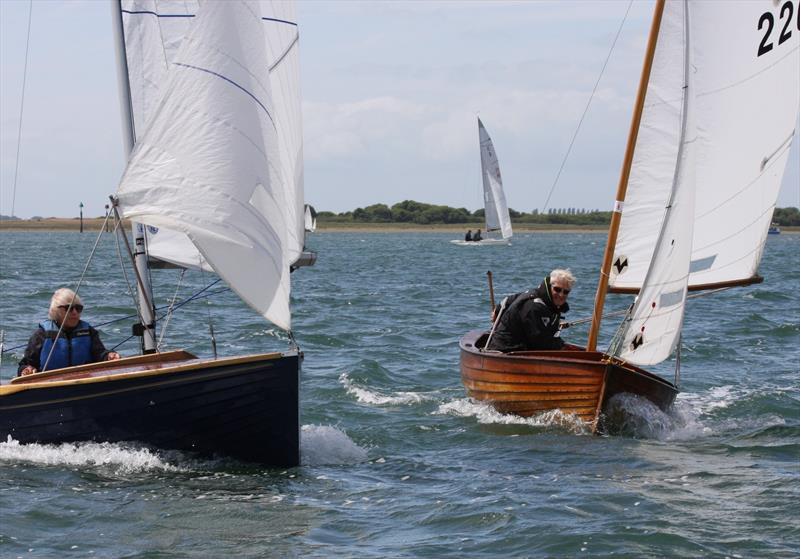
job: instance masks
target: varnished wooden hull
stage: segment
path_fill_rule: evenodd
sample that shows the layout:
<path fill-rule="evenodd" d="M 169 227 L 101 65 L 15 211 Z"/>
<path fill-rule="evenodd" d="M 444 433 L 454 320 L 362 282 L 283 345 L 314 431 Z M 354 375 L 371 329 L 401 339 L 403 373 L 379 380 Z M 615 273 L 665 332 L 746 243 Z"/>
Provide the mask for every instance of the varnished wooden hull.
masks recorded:
<path fill-rule="evenodd" d="M 485 332 L 472 330 L 461 339 L 461 377 L 468 394 L 471 398 L 491 404 L 497 411 L 526 417 L 553 410 L 575 415 L 595 429 L 603 406 L 613 395 L 623 392 L 630 392 L 647 398 L 664 410 L 671 406 L 678 391 L 675 386 L 661 378 L 631 365 L 611 363 L 602 352 L 589 352 L 574 346 L 568 346 L 563 350 L 502 353 L 481 351 L 475 346 L 482 346 L 485 340 Z"/>
<path fill-rule="evenodd" d="M 224 455 L 248 461 L 277 466 L 295 466 L 299 464 L 299 380 L 300 358 L 297 352 L 265 354 L 245 357 L 200 360 L 185 352 L 171 352 L 57 370 L 19 378 L 0 388 L 0 441 L 10 436 L 21 443 L 56 443 L 86 441 L 135 441 L 162 448 L 194 451 L 206 455 Z"/>

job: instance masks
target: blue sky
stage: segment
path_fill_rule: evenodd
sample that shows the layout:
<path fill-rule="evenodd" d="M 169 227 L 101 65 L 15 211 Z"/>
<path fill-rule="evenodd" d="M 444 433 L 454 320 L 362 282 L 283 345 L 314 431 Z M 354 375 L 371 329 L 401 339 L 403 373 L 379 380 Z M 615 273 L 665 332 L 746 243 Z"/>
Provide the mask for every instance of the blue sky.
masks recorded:
<path fill-rule="evenodd" d="M 405 199 L 477 209 L 481 204 L 476 114 L 480 115 L 493 140 L 500 160 L 509 206 L 520 211 L 541 210 L 629 2 L 625 0 L 497 2 L 356 2 L 304 0 L 298 3 L 304 119 L 306 200 L 319 210 L 344 211 L 376 203 L 394 204 Z M 85 203 L 85 215 L 101 215 L 109 193 L 113 193 L 124 166 L 109 1 L 77 0 L 70 2 L 34 1 L 21 147 L 14 207 L 17 216 L 76 216 L 79 202 Z M 651 0 L 636 0 L 548 206 L 611 209 L 652 7 Z M 11 214 L 28 6 L 27 0 L 0 1 L 0 213 Z M 795 139 L 778 206 L 800 206 L 800 143 Z"/>

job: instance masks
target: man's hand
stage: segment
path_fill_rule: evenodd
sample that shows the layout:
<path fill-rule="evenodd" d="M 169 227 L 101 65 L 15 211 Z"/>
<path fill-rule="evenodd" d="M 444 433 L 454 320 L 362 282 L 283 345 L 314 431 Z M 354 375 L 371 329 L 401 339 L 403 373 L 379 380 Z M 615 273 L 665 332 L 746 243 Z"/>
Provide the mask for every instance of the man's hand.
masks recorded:
<path fill-rule="evenodd" d="M 24 367 L 20 373 L 23 376 L 32 374 L 37 372 L 37 369 L 34 367 L 29 365 L 25 367 Z"/>

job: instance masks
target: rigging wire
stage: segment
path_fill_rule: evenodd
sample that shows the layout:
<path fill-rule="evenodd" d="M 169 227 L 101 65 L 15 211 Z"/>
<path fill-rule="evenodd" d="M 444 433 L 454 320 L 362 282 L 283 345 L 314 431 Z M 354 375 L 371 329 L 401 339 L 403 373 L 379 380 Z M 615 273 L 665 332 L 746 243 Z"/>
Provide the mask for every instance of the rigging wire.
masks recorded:
<path fill-rule="evenodd" d="M 183 268 L 178 279 L 175 292 L 166 314 L 166 319 L 161 329 L 161 333 L 155 350 L 160 351 L 165 334 L 171 318 L 180 288 L 182 285 L 187 269 Z"/>
<path fill-rule="evenodd" d="M 552 185 L 549 191 L 542 210 L 544 212 L 547 208 L 552 195 L 556 187 L 581 127 L 606 68 L 622 30 L 624 24 L 627 19 L 633 0 L 630 0 L 627 8 L 602 68 L 591 93 L 568 147 Z"/>
<path fill-rule="evenodd" d="M 32 10 L 33 0 L 30 0 L 25 51 L 25 60 L 23 74 L 22 89 L 20 103 L 20 107 L 18 131 L 16 151 L 16 158 L 13 183 L 12 192 L 11 214 L 12 218 L 15 214 L 15 201 L 20 155 L 21 137 L 23 118 L 24 104 L 29 53 L 29 45 L 32 15 Z"/>
<path fill-rule="evenodd" d="M 106 225 L 110 215 L 106 215 L 104 222 L 98 234 L 88 258 L 86 264 L 74 290 L 75 296 L 77 297 L 81 286 L 84 280 L 90 264 L 95 254 Z M 63 321 L 60 326 L 44 364 L 42 371 L 46 370 L 52 356 L 56 347 L 56 343 L 61 335 L 64 327 Z M 74 303 L 74 298 L 70 303 L 67 312 L 68 314 Z"/>

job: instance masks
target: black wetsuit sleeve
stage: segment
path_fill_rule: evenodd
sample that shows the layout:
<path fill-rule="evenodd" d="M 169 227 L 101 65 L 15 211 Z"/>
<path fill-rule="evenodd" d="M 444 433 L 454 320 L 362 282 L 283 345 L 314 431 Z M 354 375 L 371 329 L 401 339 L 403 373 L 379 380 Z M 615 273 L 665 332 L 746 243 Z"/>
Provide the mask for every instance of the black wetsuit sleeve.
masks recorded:
<path fill-rule="evenodd" d="M 91 348 L 92 362 L 105 361 L 109 352 L 105 347 L 100 338 L 99 333 L 94 327 L 90 327 L 91 343 Z"/>
<path fill-rule="evenodd" d="M 33 366 L 37 371 L 41 371 L 40 362 L 40 356 L 45 336 L 44 329 L 38 328 L 31 336 L 22 359 L 20 360 L 18 368 L 18 375 L 27 366 Z"/>

